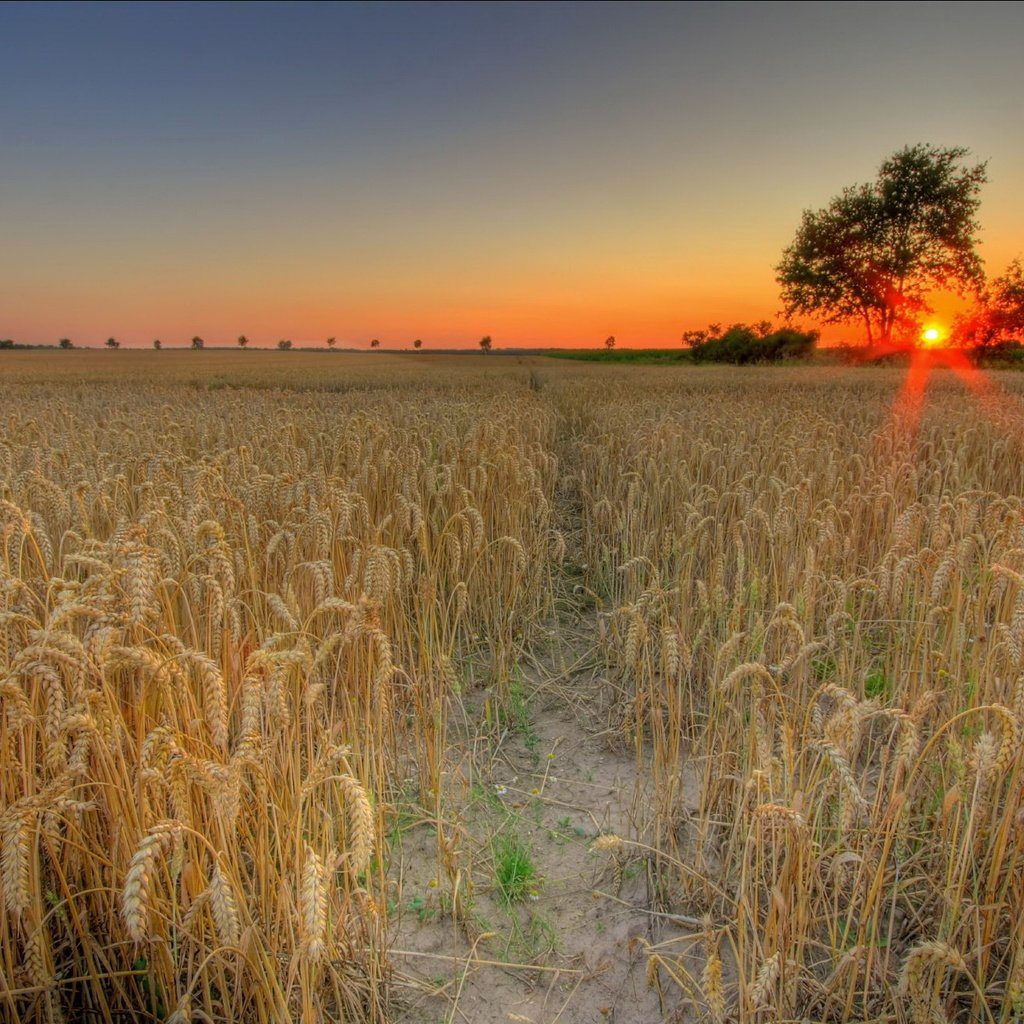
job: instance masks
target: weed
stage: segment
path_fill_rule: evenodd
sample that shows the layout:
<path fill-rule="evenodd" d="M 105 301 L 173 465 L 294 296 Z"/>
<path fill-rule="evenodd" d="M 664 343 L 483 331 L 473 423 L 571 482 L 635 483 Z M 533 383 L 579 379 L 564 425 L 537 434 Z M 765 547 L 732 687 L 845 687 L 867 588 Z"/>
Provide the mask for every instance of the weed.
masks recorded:
<path fill-rule="evenodd" d="M 890 690 L 890 683 L 884 671 L 880 668 L 876 667 L 869 672 L 864 681 L 864 691 L 866 699 L 880 698 L 884 698 L 888 697 Z"/>
<path fill-rule="evenodd" d="M 415 914 L 421 924 L 429 922 L 434 919 L 437 914 L 437 908 L 430 905 L 427 900 L 423 896 L 418 895 L 411 897 L 408 903 L 408 909 Z"/>
<path fill-rule="evenodd" d="M 507 832 L 497 835 L 492 844 L 492 852 L 494 863 L 494 873 L 499 901 L 506 906 L 522 901 L 528 894 L 537 876 L 537 871 L 530 848 L 514 833 Z"/>

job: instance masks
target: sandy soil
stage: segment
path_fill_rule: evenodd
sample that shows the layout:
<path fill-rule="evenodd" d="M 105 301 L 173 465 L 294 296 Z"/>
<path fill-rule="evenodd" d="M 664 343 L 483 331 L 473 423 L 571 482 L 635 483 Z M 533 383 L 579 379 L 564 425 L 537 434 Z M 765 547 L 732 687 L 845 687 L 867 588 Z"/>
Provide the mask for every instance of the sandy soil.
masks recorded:
<path fill-rule="evenodd" d="M 451 877 L 440 878 L 437 831 L 434 821 L 411 819 L 394 834 L 391 868 L 395 966 L 399 999 L 398 1021 L 410 1023 L 510 1021 L 536 1024 L 606 1021 L 618 1024 L 690 1019 L 678 986 L 648 977 L 649 947 L 660 945 L 674 957 L 700 948 L 698 930 L 656 910 L 649 861 L 643 856 L 592 848 L 599 835 L 637 838 L 640 824 L 630 819 L 630 807 L 643 806 L 642 773 L 620 737 L 600 723 L 602 682 L 592 671 L 566 672 L 564 660 L 523 670 L 521 713 L 490 743 L 473 743 L 473 721 L 453 752 L 465 766 L 452 790 L 466 795 L 456 816 L 441 825 L 448 842 L 458 836 L 460 913 L 453 913 Z M 528 849 L 537 873 L 522 901 L 504 903 L 495 880 L 494 844 L 513 835 Z M 487 706 L 488 692 L 476 692 L 465 698 L 471 713 Z"/>

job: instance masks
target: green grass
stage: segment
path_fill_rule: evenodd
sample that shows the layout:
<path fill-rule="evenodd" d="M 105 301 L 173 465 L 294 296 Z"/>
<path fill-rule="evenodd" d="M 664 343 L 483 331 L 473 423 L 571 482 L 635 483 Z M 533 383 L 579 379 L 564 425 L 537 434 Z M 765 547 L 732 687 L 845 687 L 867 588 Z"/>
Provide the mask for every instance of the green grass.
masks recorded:
<path fill-rule="evenodd" d="M 518 836 L 508 833 L 496 836 L 492 845 L 495 878 L 499 901 L 508 906 L 523 900 L 530 890 L 537 874 L 531 851 Z"/>
<path fill-rule="evenodd" d="M 890 682 L 883 669 L 876 667 L 866 676 L 864 684 L 864 691 L 866 699 L 871 699 L 876 697 L 883 698 L 888 698 L 890 691 Z"/>
<path fill-rule="evenodd" d="M 552 358 L 613 363 L 652 364 L 675 363 L 693 363 L 689 350 L 680 349 L 597 349 L 555 350 L 544 353 Z"/>

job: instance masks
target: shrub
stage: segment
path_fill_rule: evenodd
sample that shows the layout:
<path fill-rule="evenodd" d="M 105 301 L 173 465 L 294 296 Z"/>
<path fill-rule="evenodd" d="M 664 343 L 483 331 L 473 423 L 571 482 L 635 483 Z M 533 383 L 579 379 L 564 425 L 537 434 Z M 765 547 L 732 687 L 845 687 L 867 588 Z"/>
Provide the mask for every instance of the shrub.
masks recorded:
<path fill-rule="evenodd" d="M 775 362 L 808 357 L 812 354 L 819 336 L 815 331 L 804 332 L 787 326 L 770 333 L 763 333 L 763 325 L 752 326 L 736 322 L 723 331 L 687 332 L 686 338 L 690 342 L 692 357 L 695 362 L 717 362 L 738 365 Z"/>

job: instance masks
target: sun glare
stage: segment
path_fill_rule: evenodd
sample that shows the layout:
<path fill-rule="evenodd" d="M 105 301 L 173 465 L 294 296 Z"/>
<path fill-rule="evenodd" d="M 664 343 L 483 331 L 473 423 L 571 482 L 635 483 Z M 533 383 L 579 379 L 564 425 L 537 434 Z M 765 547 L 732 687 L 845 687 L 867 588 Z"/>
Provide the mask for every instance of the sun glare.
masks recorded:
<path fill-rule="evenodd" d="M 933 348 L 940 347 L 943 342 L 943 333 L 938 327 L 930 326 L 923 331 L 921 337 L 923 347 L 928 348 Z"/>

